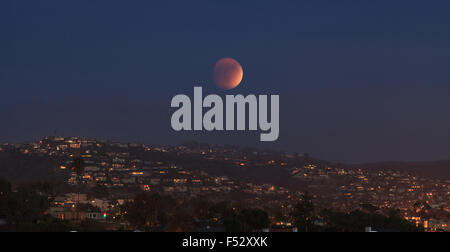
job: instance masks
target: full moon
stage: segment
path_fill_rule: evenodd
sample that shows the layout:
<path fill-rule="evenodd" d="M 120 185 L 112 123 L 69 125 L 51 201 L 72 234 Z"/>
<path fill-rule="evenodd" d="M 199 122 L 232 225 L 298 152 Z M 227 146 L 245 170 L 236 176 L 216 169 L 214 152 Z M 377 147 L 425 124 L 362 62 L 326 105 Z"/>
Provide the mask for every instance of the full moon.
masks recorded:
<path fill-rule="evenodd" d="M 240 84 L 242 80 L 243 76 L 243 70 L 240 64 L 235 60 L 231 58 L 222 58 L 215 64 L 214 71 L 214 80 L 217 86 L 223 89 L 229 90 L 234 88 Z"/>

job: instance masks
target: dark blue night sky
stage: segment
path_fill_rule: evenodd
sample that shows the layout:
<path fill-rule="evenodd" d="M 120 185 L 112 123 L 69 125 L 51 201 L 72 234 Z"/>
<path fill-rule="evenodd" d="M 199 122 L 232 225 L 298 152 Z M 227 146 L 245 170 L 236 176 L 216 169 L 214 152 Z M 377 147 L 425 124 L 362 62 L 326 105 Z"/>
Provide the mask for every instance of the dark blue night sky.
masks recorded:
<path fill-rule="evenodd" d="M 450 1 L 319 1 L 194 1 L 121 1 L 1 0 L 0 5 L 0 142 L 22 142 L 50 135 L 79 136 L 152 144 L 175 144 L 190 140 L 202 142 L 269 148 L 293 152 L 306 152 L 317 157 L 334 161 L 356 162 L 386 160 L 425 160 L 450 158 Z M 170 99 L 178 93 L 192 94 L 194 85 L 203 86 L 206 93 L 231 94 L 279 94 L 281 102 L 280 139 L 274 143 L 259 143 L 259 133 L 198 133 L 172 132 L 170 125 Z M 222 57 L 234 57 L 244 68 L 244 82 L 233 91 L 221 91 L 214 86 L 212 75 L 214 63 Z"/>

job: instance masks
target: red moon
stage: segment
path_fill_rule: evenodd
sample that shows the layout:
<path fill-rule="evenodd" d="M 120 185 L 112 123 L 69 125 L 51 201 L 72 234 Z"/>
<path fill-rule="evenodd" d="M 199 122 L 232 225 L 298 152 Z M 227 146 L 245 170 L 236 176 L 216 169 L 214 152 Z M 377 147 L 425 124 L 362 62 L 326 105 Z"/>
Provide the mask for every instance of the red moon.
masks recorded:
<path fill-rule="evenodd" d="M 217 86 L 223 89 L 229 90 L 234 88 L 240 84 L 242 80 L 243 76 L 243 70 L 240 64 L 235 60 L 231 58 L 222 58 L 215 64 L 214 71 L 214 80 Z"/>

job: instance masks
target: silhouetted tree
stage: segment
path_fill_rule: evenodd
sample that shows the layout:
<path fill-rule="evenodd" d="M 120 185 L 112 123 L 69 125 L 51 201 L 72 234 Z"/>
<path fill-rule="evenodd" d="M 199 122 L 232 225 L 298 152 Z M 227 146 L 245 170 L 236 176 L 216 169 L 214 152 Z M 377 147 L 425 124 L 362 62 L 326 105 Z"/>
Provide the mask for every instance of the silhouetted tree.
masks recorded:
<path fill-rule="evenodd" d="M 226 232 L 244 232 L 244 225 L 239 215 L 235 213 L 232 213 L 225 216 L 223 222 Z"/>
<path fill-rule="evenodd" d="M 379 209 L 371 204 L 364 203 L 360 205 L 361 210 L 364 212 L 366 212 L 370 214 L 375 214 Z"/>
<path fill-rule="evenodd" d="M 8 181 L 4 179 L 1 179 L 0 177 L 0 195 L 4 195 L 10 192 L 11 192 L 11 183 Z"/>
<path fill-rule="evenodd" d="M 325 231 L 340 232 L 364 232 L 365 228 L 369 226 L 375 229 L 389 231 L 410 232 L 414 232 L 423 231 L 423 228 L 419 227 L 416 227 L 414 223 L 411 223 L 402 218 L 398 216 L 385 216 L 378 214 L 373 214 L 365 213 L 361 211 L 354 211 L 350 213 L 334 212 L 327 210 L 322 210 L 321 215 L 324 219 L 325 226 Z"/>
<path fill-rule="evenodd" d="M 315 222 L 315 217 L 314 213 L 315 209 L 313 202 L 313 198 L 307 193 L 302 196 L 302 197 L 300 201 L 298 201 L 293 210 L 292 215 L 294 222 L 300 232 L 307 232 L 312 231 L 313 225 L 314 220 Z"/>
<path fill-rule="evenodd" d="M 10 224 L 36 224 L 44 219 L 44 214 L 45 210 L 49 208 L 49 204 L 47 196 L 42 195 L 33 190 L 29 188 L 19 188 L 18 193 L 9 193 L 4 201 L 1 205 L 2 211 L 7 218 Z"/>
<path fill-rule="evenodd" d="M 269 228 L 270 222 L 267 212 L 264 211 L 260 209 L 243 209 L 240 214 L 241 220 L 244 225 L 244 229 L 247 231 L 251 231 L 259 229 Z"/>
<path fill-rule="evenodd" d="M 162 226 L 167 224 L 168 216 L 175 208 L 177 206 L 176 201 L 172 198 L 168 196 L 162 196 L 158 194 L 143 193 L 136 195 L 134 201 L 125 203 L 121 208 L 121 210 L 126 221 L 127 221 L 136 228 L 143 229 L 147 229 L 158 226 Z"/>
<path fill-rule="evenodd" d="M 78 157 L 74 159 L 72 164 L 72 168 L 76 173 L 79 177 L 80 176 L 84 173 L 85 164 L 84 160 L 80 157 Z"/>
<path fill-rule="evenodd" d="M 194 213 L 190 210 L 192 209 L 188 208 L 180 206 L 175 211 L 168 222 L 167 228 L 164 230 L 171 232 L 191 232 L 195 231 L 196 223 L 195 225 L 194 217 Z"/>

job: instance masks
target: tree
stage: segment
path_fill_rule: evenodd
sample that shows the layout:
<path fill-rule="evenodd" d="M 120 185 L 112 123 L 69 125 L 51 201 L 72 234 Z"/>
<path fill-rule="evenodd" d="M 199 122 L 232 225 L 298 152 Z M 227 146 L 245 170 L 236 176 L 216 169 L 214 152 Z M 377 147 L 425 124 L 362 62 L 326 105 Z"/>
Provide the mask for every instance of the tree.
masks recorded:
<path fill-rule="evenodd" d="M 0 177 L 0 195 L 4 195 L 10 193 L 11 191 L 11 183 L 8 181 L 4 179 L 1 179 Z"/>
<path fill-rule="evenodd" d="M 168 222 L 167 228 L 164 230 L 171 232 L 191 232 L 195 231 L 195 229 L 194 214 L 190 211 L 191 209 L 183 207 L 178 207 L 173 214 Z"/>
<path fill-rule="evenodd" d="M 268 213 L 263 210 L 254 208 L 252 209 L 244 209 L 240 211 L 227 211 L 223 218 L 223 222 L 226 232 L 250 232 L 256 230 L 261 230 L 265 228 L 269 228 L 270 224 Z"/>
<path fill-rule="evenodd" d="M 72 165 L 72 169 L 76 172 L 77 176 L 78 184 L 80 185 L 82 181 L 82 176 L 84 172 L 85 164 L 84 160 L 80 157 L 78 157 L 74 159 Z M 78 194 L 77 205 L 79 205 L 80 191 L 81 190 L 79 186 L 78 189 Z M 81 219 L 80 218 L 80 214 L 78 210 L 77 211 L 77 220 Z"/>
<path fill-rule="evenodd" d="M 24 190 L 26 189 L 27 190 L 33 191 L 37 193 L 48 195 L 53 195 L 55 191 L 53 186 L 54 185 L 48 182 L 32 182 L 34 183 L 29 183 L 22 186 L 21 189 Z"/>
<path fill-rule="evenodd" d="M 350 213 L 334 212 L 327 210 L 323 210 L 320 215 L 324 218 L 325 226 L 326 224 L 325 231 L 338 232 L 363 232 L 365 229 L 365 227 L 371 227 L 380 230 L 392 231 L 407 232 L 413 232 L 424 231 L 421 227 L 416 227 L 414 223 L 411 223 L 400 217 L 396 215 L 395 211 L 392 211 L 391 216 L 386 216 L 378 214 L 372 214 L 363 212 L 358 210 Z"/>
<path fill-rule="evenodd" d="M 72 168 L 76 173 L 79 177 L 80 176 L 84 173 L 85 164 L 84 160 L 80 157 L 78 157 L 74 159 L 72 164 Z"/>
<path fill-rule="evenodd" d="M 225 216 L 223 222 L 226 232 L 244 232 L 244 224 L 243 224 L 239 215 L 235 213 L 228 214 L 230 215 Z"/>
<path fill-rule="evenodd" d="M 48 197 L 44 196 L 29 188 L 19 188 L 18 193 L 10 193 L 7 195 L 6 204 L 2 206 L 4 214 L 5 214 L 9 222 L 13 224 L 34 224 L 38 223 L 44 219 L 44 214 L 45 210 L 49 207 Z"/>
<path fill-rule="evenodd" d="M 3 218 L 7 216 L 8 212 L 8 196 L 11 192 L 11 184 L 7 181 L 3 179 L 0 179 L 0 217 L 2 217 Z"/>
<path fill-rule="evenodd" d="M 176 206 L 176 201 L 172 198 L 168 196 L 162 196 L 158 194 L 142 193 L 137 195 L 133 201 L 125 203 L 121 208 L 123 215 L 124 219 L 130 223 L 134 228 L 143 229 L 148 229 L 153 227 L 162 226 L 166 224 L 168 219 L 168 215 L 172 213 Z"/>
<path fill-rule="evenodd" d="M 270 221 L 267 212 L 264 211 L 260 209 L 244 209 L 240 214 L 242 222 L 243 222 L 247 231 L 252 231 L 257 229 L 261 229 L 268 228 L 270 224 Z"/>
<path fill-rule="evenodd" d="M 300 232 L 308 232 L 312 231 L 313 227 L 313 223 L 315 219 L 314 213 L 315 209 L 313 202 L 313 198 L 307 193 L 302 196 L 302 197 L 300 201 L 298 201 L 293 210 L 292 215 L 294 222 Z"/>
<path fill-rule="evenodd" d="M 371 214 L 375 214 L 379 209 L 375 206 L 371 204 L 363 203 L 364 204 L 360 204 L 361 211 Z"/>

